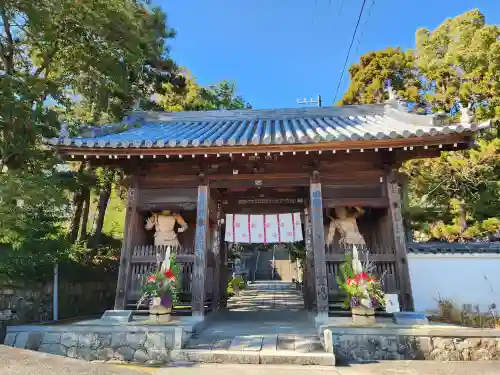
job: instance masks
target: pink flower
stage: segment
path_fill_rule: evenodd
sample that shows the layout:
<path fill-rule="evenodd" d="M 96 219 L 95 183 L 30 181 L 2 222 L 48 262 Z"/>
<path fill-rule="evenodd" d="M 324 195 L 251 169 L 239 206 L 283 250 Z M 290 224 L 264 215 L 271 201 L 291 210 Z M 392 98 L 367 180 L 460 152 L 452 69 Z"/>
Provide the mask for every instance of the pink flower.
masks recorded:
<path fill-rule="evenodd" d="M 147 282 L 148 283 L 152 283 L 156 281 L 156 276 L 154 275 L 150 275 L 149 277 L 148 275 Z"/>
<path fill-rule="evenodd" d="M 358 284 L 358 282 L 355 278 L 351 278 L 347 280 L 347 285 L 349 286 L 353 286 Z"/>

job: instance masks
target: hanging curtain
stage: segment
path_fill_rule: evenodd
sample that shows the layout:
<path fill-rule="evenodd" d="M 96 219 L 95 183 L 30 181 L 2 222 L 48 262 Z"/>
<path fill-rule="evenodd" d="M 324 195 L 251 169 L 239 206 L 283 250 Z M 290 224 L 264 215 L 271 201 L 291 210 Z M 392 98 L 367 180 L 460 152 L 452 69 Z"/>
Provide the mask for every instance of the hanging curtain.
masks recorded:
<path fill-rule="evenodd" d="M 290 213 L 288 214 L 245 215 L 243 214 L 226 214 L 226 226 L 225 241 L 236 243 L 289 243 L 303 240 L 300 213 Z"/>

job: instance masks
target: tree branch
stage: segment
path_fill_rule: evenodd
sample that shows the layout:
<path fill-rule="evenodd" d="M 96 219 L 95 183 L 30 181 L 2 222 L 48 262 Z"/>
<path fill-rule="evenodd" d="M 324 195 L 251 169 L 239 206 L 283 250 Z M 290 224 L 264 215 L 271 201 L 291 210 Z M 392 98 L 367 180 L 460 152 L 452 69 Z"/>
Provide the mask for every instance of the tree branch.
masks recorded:
<path fill-rule="evenodd" d="M 34 73 L 34 74 L 37 78 L 45 69 L 46 71 L 45 77 L 47 75 L 48 69 L 49 66 L 52 61 L 53 58 L 57 52 L 58 48 L 58 41 L 56 41 L 54 46 L 52 50 L 44 57 L 44 60 L 42 64 Z"/>
<path fill-rule="evenodd" d="M 5 8 L 2 7 L 0 10 L 1 17 L 3 22 L 3 26 L 5 31 L 7 44 L 5 45 L 2 44 L 2 58 L 4 62 L 5 66 L 5 70 L 8 74 L 12 74 L 14 71 L 13 59 L 14 51 L 14 44 L 11 29 L 10 21 L 6 13 Z"/>

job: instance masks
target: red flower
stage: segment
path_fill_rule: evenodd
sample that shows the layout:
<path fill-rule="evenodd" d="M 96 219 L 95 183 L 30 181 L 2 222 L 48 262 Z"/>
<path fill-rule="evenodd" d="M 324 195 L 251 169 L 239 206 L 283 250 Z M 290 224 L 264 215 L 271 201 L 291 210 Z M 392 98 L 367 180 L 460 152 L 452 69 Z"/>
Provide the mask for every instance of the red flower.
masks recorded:
<path fill-rule="evenodd" d="M 356 275 L 357 282 L 358 281 L 362 280 L 366 280 L 370 277 L 369 276 L 366 272 L 362 272 Z"/>
<path fill-rule="evenodd" d="M 174 274 L 170 268 L 168 271 L 164 272 L 164 276 L 168 278 L 169 279 L 176 277 L 174 275 Z"/>
<path fill-rule="evenodd" d="M 156 276 L 154 275 L 150 275 L 149 277 L 148 275 L 147 281 L 148 283 L 152 283 L 156 281 Z"/>
<path fill-rule="evenodd" d="M 370 278 L 368 281 L 369 284 L 375 284 L 376 282 L 377 281 L 373 278 Z"/>
<path fill-rule="evenodd" d="M 356 279 L 352 278 L 348 279 L 347 282 L 348 286 L 357 285 L 358 283 L 358 281 Z"/>

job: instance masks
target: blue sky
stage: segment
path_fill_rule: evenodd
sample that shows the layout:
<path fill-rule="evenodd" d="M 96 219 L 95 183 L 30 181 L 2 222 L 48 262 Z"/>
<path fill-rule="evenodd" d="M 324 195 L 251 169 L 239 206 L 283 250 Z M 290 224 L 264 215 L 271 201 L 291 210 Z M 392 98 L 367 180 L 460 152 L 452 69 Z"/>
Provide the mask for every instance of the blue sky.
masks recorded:
<path fill-rule="evenodd" d="M 177 1 L 155 0 L 167 12 L 170 26 L 177 30 L 178 36 L 170 43 L 172 57 L 181 65 L 188 67 L 202 85 L 213 83 L 226 79 L 236 83 L 239 93 L 256 108 L 296 107 L 297 97 L 322 95 L 324 105 L 332 105 L 336 89 L 360 8 L 363 0 L 185 0 Z M 436 28 L 443 20 L 477 7 L 485 14 L 487 23 L 500 24 L 500 0 L 421 0 L 417 1 L 367 0 L 365 10 L 347 67 L 357 61 L 362 54 L 372 50 L 382 49 L 388 46 L 410 48 L 414 46 L 414 35 L 418 27 Z M 349 84 L 347 71 L 340 86 L 338 100 Z"/>

